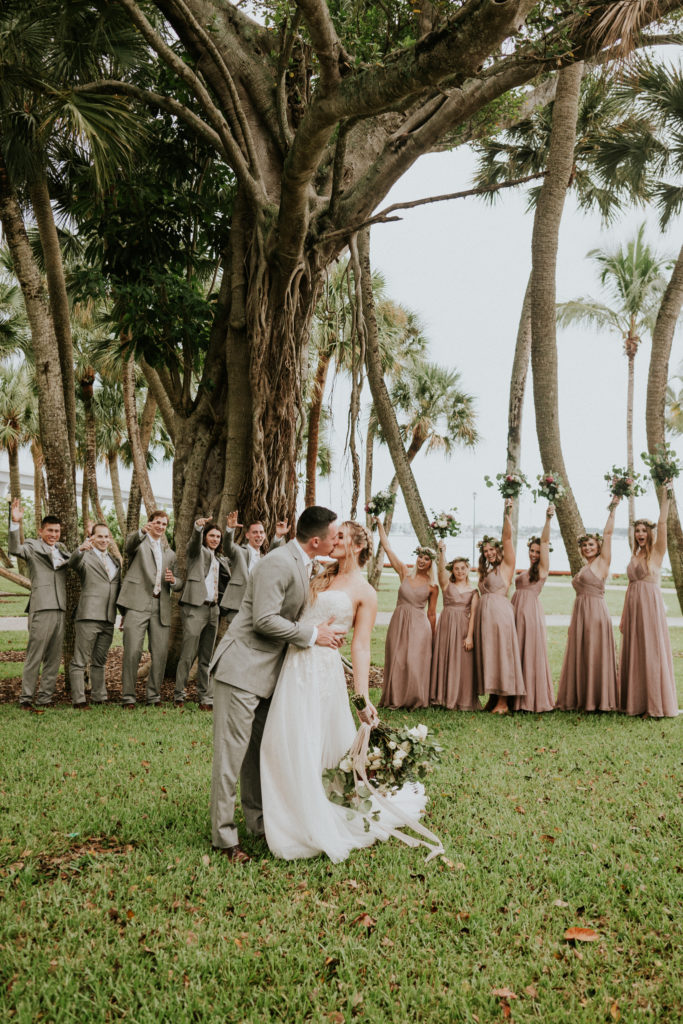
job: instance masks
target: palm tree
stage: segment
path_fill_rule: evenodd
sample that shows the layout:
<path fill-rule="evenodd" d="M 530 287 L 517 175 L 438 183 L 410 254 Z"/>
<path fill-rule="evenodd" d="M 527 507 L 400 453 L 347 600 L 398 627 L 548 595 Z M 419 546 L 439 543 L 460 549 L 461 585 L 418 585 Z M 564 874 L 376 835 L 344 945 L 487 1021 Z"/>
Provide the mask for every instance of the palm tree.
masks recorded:
<path fill-rule="evenodd" d="M 634 238 L 610 251 L 598 249 L 591 250 L 586 256 L 595 262 L 599 271 L 599 280 L 605 291 L 605 302 L 586 297 L 558 304 L 557 321 L 562 328 L 579 323 L 618 334 L 622 340 L 628 363 L 626 414 L 626 437 L 627 465 L 632 470 L 634 466 L 633 431 L 634 361 L 643 335 L 651 335 L 657 312 L 666 283 L 663 272 L 671 262 L 669 258 L 658 255 L 644 239 L 645 224 L 641 224 Z M 635 517 L 635 500 L 632 496 L 629 500 L 629 531 L 631 534 Z"/>
<path fill-rule="evenodd" d="M 411 464 L 422 449 L 427 452 L 438 451 L 448 458 L 457 446 L 473 447 L 478 441 L 473 397 L 461 390 L 459 372 L 421 359 L 409 362 L 390 390 L 391 403 L 396 411 L 401 437 L 404 442 L 407 460 Z M 383 559 L 379 559 L 380 549 L 379 544 L 374 556 L 374 568 L 369 574 L 370 581 L 376 588 L 381 577 Z M 398 475 L 394 476 L 388 487 L 392 493 L 397 493 L 399 484 Z M 391 528 L 393 514 L 389 512 L 385 514 L 384 527 L 388 533 Z M 379 440 L 385 440 L 380 429 Z"/>
<path fill-rule="evenodd" d="M 680 364 L 677 374 L 672 377 L 666 389 L 666 431 L 676 436 L 683 434 L 683 364 Z"/>
<path fill-rule="evenodd" d="M 21 498 L 19 458 L 19 450 L 26 442 L 25 423 L 29 415 L 29 409 L 34 397 L 31 379 L 31 372 L 25 363 L 19 366 L 3 363 L 0 367 L 0 450 L 6 450 L 9 462 L 10 494 L 12 500 Z"/>

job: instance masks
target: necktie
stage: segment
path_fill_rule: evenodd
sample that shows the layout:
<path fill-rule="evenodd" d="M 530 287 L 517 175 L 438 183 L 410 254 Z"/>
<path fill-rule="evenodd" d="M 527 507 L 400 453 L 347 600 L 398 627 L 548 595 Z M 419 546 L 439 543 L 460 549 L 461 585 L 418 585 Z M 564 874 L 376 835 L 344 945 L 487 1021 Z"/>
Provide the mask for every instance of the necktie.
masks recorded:
<path fill-rule="evenodd" d="M 218 561 L 213 554 L 211 556 L 212 560 L 213 582 L 214 586 L 213 599 L 215 602 L 218 598 L 218 589 L 219 569 L 219 565 Z"/>
<path fill-rule="evenodd" d="M 150 541 L 154 555 L 156 566 L 156 573 L 153 593 L 156 595 L 160 593 L 161 589 L 161 578 L 162 562 L 160 546 L 159 542 Z"/>

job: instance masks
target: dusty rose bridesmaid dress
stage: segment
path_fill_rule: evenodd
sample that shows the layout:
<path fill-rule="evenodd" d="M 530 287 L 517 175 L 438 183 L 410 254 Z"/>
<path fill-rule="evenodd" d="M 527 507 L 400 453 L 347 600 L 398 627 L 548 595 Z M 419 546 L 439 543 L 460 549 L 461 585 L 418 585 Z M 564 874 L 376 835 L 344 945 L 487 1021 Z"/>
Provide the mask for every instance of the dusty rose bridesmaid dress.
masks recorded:
<path fill-rule="evenodd" d="M 678 703 L 674 677 L 673 662 L 664 604 L 660 589 L 661 569 L 648 569 L 647 560 L 633 556 L 626 571 L 629 580 L 621 622 L 622 638 L 619 673 L 619 708 L 629 715 L 647 714 L 653 717 L 675 717 L 678 713 Z"/>
<path fill-rule="evenodd" d="M 523 675 L 526 692 L 524 696 L 514 698 L 511 702 L 512 709 L 533 712 L 546 712 L 554 710 L 555 704 L 554 692 L 547 651 L 547 633 L 544 613 L 539 600 L 545 581 L 541 579 L 531 583 L 528 570 L 516 576 L 516 588 L 512 600 Z"/>
<path fill-rule="evenodd" d="M 472 651 L 465 651 L 464 644 L 470 625 L 472 601 L 476 590 L 461 591 L 450 581 L 443 592 L 443 610 L 438 622 L 434 645 L 429 696 L 430 704 L 458 710 L 480 710 L 475 677 L 474 655 Z"/>
<path fill-rule="evenodd" d="M 478 693 L 501 695 L 510 697 L 524 696 L 525 690 L 513 609 L 507 597 L 507 586 L 497 567 L 479 584 L 480 600 L 477 617 L 475 647 Z"/>
<path fill-rule="evenodd" d="M 611 620 L 604 597 L 605 583 L 586 565 L 574 577 L 572 581 L 576 596 L 568 633 L 567 646 L 564 657 L 556 706 L 560 710 L 612 711 L 618 708 L 616 654 Z"/>
<path fill-rule="evenodd" d="M 429 689 L 432 653 L 432 629 L 425 613 L 430 593 L 430 587 L 428 583 L 415 586 L 405 579 L 399 587 L 397 605 L 389 624 L 385 645 L 384 679 L 379 707 L 411 709 L 429 706 Z"/>

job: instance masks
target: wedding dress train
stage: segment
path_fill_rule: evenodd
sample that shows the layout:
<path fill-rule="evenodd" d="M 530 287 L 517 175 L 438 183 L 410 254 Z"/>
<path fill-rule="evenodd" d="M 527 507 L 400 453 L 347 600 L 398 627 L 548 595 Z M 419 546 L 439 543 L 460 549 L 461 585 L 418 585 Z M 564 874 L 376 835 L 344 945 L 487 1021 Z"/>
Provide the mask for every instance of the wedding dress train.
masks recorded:
<path fill-rule="evenodd" d="M 378 839 L 386 840 L 393 830 L 420 817 L 427 801 L 422 785 L 408 785 L 382 803 L 379 820 L 373 821 L 329 801 L 323 787 L 322 770 L 336 766 L 354 742 L 357 730 L 350 706 L 340 653 L 330 648 L 314 646 L 306 649 L 289 647 L 268 715 L 261 747 L 261 778 L 265 832 L 269 847 L 275 856 L 288 860 L 313 857 L 324 853 L 334 862 L 344 861 L 353 849 L 369 846 Z M 319 594 L 317 600 L 305 611 L 302 621 L 318 625 L 335 616 L 335 625 L 349 630 L 353 621 L 352 601 L 346 591 L 330 589 Z"/>

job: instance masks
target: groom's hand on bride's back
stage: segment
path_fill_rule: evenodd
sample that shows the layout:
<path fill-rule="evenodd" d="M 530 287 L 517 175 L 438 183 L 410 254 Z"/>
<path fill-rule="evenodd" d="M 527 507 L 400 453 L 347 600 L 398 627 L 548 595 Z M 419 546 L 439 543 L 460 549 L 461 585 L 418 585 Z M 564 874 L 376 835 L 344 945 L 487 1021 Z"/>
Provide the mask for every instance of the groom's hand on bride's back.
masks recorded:
<path fill-rule="evenodd" d="M 345 638 L 345 630 L 338 627 L 334 626 L 335 617 L 333 616 L 328 620 L 317 627 L 317 637 L 315 641 L 316 645 L 337 649 L 343 645 Z"/>

